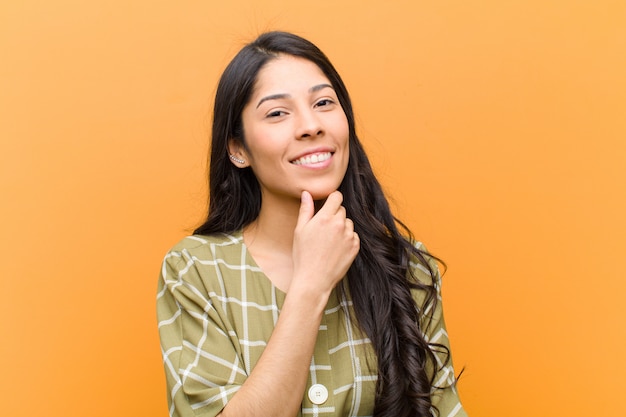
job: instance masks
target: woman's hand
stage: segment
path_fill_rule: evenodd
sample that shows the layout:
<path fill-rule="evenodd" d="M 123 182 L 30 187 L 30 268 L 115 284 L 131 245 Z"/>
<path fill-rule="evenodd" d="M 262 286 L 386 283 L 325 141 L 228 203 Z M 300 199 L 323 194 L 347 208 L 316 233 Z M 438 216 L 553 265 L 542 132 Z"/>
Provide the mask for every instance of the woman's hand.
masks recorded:
<path fill-rule="evenodd" d="M 301 198 L 301 204 L 297 223 L 294 234 L 293 255 L 294 274 L 290 287 L 302 285 L 309 291 L 313 291 L 319 294 L 328 294 L 344 276 L 357 255 L 360 248 L 360 241 L 358 235 L 354 230 L 353 222 L 346 217 L 346 210 L 342 205 L 343 197 L 339 190 L 331 193 L 320 210 L 315 214 L 314 202 L 310 193 L 303 191 Z"/>

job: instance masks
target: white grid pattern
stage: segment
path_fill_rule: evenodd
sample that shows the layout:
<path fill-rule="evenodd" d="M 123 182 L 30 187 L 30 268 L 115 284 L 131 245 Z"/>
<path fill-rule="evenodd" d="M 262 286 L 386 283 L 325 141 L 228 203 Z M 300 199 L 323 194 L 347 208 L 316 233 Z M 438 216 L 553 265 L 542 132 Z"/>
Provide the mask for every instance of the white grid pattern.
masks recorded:
<path fill-rule="evenodd" d="M 185 238 L 166 255 L 161 272 L 157 297 L 157 309 L 164 364 L 169 395 L 170 417 L 216 416 L 249 375 L 262 353 L 276 323 L 285 295 L 274 287 L 249 255 L 240 233 L 213 237 L 195 236 Z M 331 296 L 321 323 L 299 416 L 329 417 L 371 415 L 377 374 L 375 367 L 376 361 L 370 342 L 352 322 L 352 303 L 341 291 L 335 290 Z M 465 416 L 454 388 L 433 392 L 433 402 L 439 409 L 442 417 Z M 439 306 L 426 336 L 430 341 L 448 345 L 446 333 Z M 306 394 L 310 386 L 321 382 L 330 392 L 329 398 L 324 404 L 316 405 L 309 401 Z M 453 367 L 449 364 L 436 376 L 442 385 L 452 385 L 454 381 Z M 415 271 L 419 278 L 431 282 L 424 269 L 416 264 Z"/>

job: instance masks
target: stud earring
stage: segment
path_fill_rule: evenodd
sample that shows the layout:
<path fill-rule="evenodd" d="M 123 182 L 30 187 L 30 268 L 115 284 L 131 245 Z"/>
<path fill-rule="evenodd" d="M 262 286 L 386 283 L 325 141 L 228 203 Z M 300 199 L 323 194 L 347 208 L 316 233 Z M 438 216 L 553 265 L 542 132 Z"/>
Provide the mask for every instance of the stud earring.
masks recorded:
<path fill-rule="evenodd" d="M 245 160 L 237 158 L 235 155 L 229 154 L 229 157 L 231 160 L 240 164 L 244 164 L 245 162 Z"/>

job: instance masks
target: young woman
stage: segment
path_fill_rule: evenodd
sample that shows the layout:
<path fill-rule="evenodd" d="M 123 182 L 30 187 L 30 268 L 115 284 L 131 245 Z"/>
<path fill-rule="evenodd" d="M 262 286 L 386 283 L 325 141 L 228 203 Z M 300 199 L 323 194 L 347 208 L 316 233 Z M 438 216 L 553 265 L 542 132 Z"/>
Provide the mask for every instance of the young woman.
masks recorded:
<path fill-rule="evenodd" d="M 354 117 L 346 87 L 326 56 L 310 42 L 287 32 L 269 32 L 243 48 L 230 63 L 221 78 L 215 99 L 209 179 L 210 183 L 209 208 L 207 221 L 165 256 L 159 283 L 157 309 L 171 416 L 375 416 L 379 417 L 430 416 L 465 416 L 457 394 L 440 301 L 440 278 L 436 262 L 393 215 L 355 132 Z"/>

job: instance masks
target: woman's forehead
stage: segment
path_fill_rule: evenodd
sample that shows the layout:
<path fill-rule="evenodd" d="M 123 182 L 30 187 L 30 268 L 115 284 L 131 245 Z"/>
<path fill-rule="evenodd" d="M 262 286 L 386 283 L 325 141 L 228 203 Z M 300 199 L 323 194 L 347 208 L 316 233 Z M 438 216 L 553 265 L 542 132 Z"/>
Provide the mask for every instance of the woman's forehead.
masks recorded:
<path fill-rule="evenodd" d="M 287 55 L 279 55 L 278 57 L 271 60 L 264 65 L 259 72 L 256 80 L 253 95 L 269 93 L 277 93 L 306 91 L 315 86 L 321 84 L 332 84 L 320 68 L 313 62 L 304 58 Z"/>

